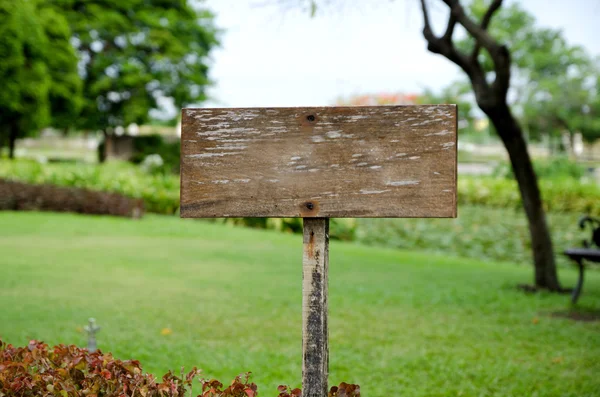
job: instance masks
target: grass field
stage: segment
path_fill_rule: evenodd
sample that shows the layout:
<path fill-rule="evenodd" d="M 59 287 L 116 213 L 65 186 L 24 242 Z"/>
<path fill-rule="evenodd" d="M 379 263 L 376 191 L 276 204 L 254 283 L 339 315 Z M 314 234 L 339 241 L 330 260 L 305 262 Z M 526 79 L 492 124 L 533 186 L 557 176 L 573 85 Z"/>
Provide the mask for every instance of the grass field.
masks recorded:
<path fill-rule="evenodd" d="M 301 236 L 150 215 L 139 221 L 102 217 L 88 217 L 66 214 L 0 213 L 0 337 L 11 344 L 24 345 L 33 338 L 48 342 L 86 345 L 86 336 L 80 329 L 92 315 L 103 328 L 98 335 L 100 348 L 122 358 L 139 358 L 146 370 L 161 375 L 169 369 L 198 365 L 206 376 L 228 381 L 241 372 L 251 370 L 262 396 L 275 396 L 278 383 L 300 386 L 301 373 Z M 568 297 L 548 294 L 525 295 L 514 287 L 531 279 L 531 270 L 525 266 L 488 262 L 332 242 L 330 257 L 330 383 L 348 382 L 359 383 L 365 397 L 420 396 L 600 396 L 600 322 L 585 322 L 554 316 L 570 310 Z M 598 314 L 600 307 L 600 273 L 590 272 L 576 313 L 584 317 Z M 560 269 L 563 283 L 570 286 L 576 278 L 573 269 Z"/>

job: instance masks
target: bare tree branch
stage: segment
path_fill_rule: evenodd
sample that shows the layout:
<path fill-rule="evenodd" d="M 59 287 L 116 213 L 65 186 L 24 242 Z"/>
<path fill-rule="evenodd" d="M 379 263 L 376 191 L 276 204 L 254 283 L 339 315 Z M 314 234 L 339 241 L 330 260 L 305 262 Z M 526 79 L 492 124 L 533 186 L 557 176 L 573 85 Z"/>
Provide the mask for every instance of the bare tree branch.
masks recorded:
<path fill-rule="evenodd" d="M 428 49 L 433 52 L 443 55 L 452 61 L 469 74 L 469 70 L 468 60 L 466 56 L 456 50 L 451 40 L 451 37 L 456 21 L 452 16 L 450 17 L 447 29 L 445 35 L 441 38 L 435 36 L 431 28 L 427 3 L 426 0 L 421 0 L 421 4 L 424 20 L 423 34 L 428 43 Z"/>
<path fill-rule="evenodd" d="M 432 30 L 426 0 L 421 0 L 421 4 L 424 20 L 423 34 L 428 43 L 428 50 L 444 56 L 462 69 L 468 76 L 472 83 L 477 96 L 482 97 L 482 91 L 489 89 L 484 73 L 477 59 L 471 58 L 457 49 L 454 45 L 452 38 L 455 26 L 458 21 L 451 9 L 446 31 L 442 37 L 435 36 Z"/>
<path fill-rule="evenodd" d="M 468 17 L 459 1 L 460 0 L 442 0 L 449 7 L 451 12 L 459 23 L 464 27 L 471 36 L 491 53 L 497 51 L 500 46 L 488 33 L 488 32 Z"/>
<path fill-rule="evenodd" d="M 446 31 L 444 35 L 442 36 L 442 40 L 452 43 L 452 38 L 457 21 L 455 17 L 451 11 L 449 14 L 449 18 Z"/>
<path fill-rule="evenodd" d="M 482 29 L 487 30 L 488 27 L 491 21 L 491 19 L 494 13 L 501 7 L 503 0 L 494 0 L 486 12 L 483 18 L 482 19 L 481 25 Z"/>
<path fill-rule="evenodd" d="M 482 29 L 487 30 L 494 14 L 497 10 L 501 7 L 503 0 L 494 0 L 486 12 L 483 17 L 480 25 Z M 479 54 L 481 46 L 479 42 L 476 42 L 472 55 L 473 58 L 477 58 Z"/>
<path fill-rule="evenodd" d="M 436 38 L 432 31 L 429 16 L 428 8 L 425 0 L 421 0 L 421 6 L 424 19 L 424 23 L 423 34 L 427 41 L 430 42 L 436 39 Z"/>
<path fill-rule="evenodd" d="M 490 55 L 494 64 L 494 69 L 496 77 L 492 87 L 498 96 L 505 98 L 508 91 L 510 80 L 510 54 L 507 47 L 499 43 L 487 32 L 487 28 L 494 13 L 500 8 L 502 0 L 495 0 L 487 11 L 481 25 L 477 24 L 468 16 L 458 0 L 442 0 L 450 9 L 450 11 L 454 16 L 459 24 L 460 23 L 475 40 L 477 51 L 482 47 L 486 49 Z M 482 23 L 485 22 L 485 29 Z"/>

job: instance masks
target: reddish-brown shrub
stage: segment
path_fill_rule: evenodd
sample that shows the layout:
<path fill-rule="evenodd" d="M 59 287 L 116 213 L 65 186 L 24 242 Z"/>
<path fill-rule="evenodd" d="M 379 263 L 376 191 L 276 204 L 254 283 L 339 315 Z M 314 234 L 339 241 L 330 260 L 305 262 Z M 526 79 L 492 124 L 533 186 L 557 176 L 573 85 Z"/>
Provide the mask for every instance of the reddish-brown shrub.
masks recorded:
<path fill-rule="evenodd" d="M 184 397 L 188 391 L 193 396 L 193 380 L 199 376 L 200 371 L 194 368 L 186 374 L 181 369 L 181 375 L 177 376 L 170 371 L 159 380 L 152 375 L 143 373 L 139 360 L 119 360 L 99 351 L 91 353 L 84 349 L 73 346 L 58 345 L 51 349 L 45 343 L 33 340 L 25 347 L 15 347 L 0 340 L 0 397 L 31 397 L 35 396 L 60 397 Z M 208 380 L 200 378 L 201 392 L 197 397 L 256 397 L 258 393 L 256 384 L 250 382 L 250 372 L 238 376 L 226 387 L 216 379 Z M 360 397 L 360 388 L 356 385 L 342 383 L 331 388 L 328 397 Z M 287 386 L 278 386 L 279 397 L 302 397 L 301 389 L 292 389 Z"/>
<path fill-rule="evenodd" d="M 142 216 L 144 211 L 142 200 L 129 198 L 118 194 L 93 191 L 85 189 L 70 187 L 62 187 L 51 185 L 36 185 L 0 179 L 0 210 L 27 210 L 69 212 L 88 214 L 103 214 L 138 218 Z"/>

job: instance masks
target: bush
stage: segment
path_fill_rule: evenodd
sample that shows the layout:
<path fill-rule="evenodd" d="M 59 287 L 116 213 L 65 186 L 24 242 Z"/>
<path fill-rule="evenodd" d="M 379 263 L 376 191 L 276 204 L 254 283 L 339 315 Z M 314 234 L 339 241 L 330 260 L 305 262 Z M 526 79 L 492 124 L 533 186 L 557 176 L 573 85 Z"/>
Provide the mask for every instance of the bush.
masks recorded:
<path fill-rule="evenodd" d="M 302 233 L 303 229 L 303 218 L 225 218 L 223 219 L 214 219 L 213 221 L 222 223 L 262 229 L 268 229 L 291 233 Z M 356 219 L 347 218 L 343 219 L 330 219 L 330 238 L 336 240 L 340 240 L 353 241 L 356 233 Z"/>
<path fill-rule="evenodd" d="M 545 210 L 552 212 L 574 212 L 580 214 L 600 215 L 600 186 L 592 181 L 578 181 L 571 178 L 562 178 L 560 179 L 542 179 L 538 181 L 541 191 Z M 487 177 L 473 177 L 461 176 L 458 180 L 458 199 L 459 205 L 471 204 L 476 205 L 482 205 L 500 208 L 522 209 L 522 202 L 516 180 Z"/>
<path fill-rule="evenodd" d="M 156 135 L 138 136 L 133 139 L 134 153 L 130 161 L 135 164 L 139 164 L 143 162 L 147 156 L 154 155 L 159 155 L 162 159 L 163 163 L 162 168 L 163 172 L 180 173 L 180 155 L 181 145 L 179 140 L 172 142 L 167 142 L 161 135 L 155 134 Z"/>
<path fill-rule="evenodd" d="M 26 348 L 18 348 L 0 342 L 0 396 L 43 396 L 72 397 L 79 396 L 132 396 L 141 397 L 184 396 L 187 388 L 191 389 L 193 379 L 199 374 L 195 368 L 185 376 L 179 377 L 170 372 L 162 376 L 162 380 L 159 384 L 151 374 L 143 374 L 139 361 L 133 360 L 121 361 L 99 351 L 92 353 L 74 346 L 59 345 L 50 350 L 45 343 L 32 340 Z"/>
<path fill-rule="evenodd" d="M 133 154 L 129 160 L 135 164 L 141 164 L 148 155 L 159 155 L 163 161 L 161 171 L 165 173 L 174 173 L 179 174 L 180 170 L 180 153 L 181 145 L 179 140 L 171 142 L 165 140 L 163 136 L 158 134 L 144 135 L 131 137 L 133 141 Z M 103 163 L 105 159 L 105 142 L 103 141 L 97 146 L 98 162 Z"/>
<path fill-rule="evenodd" d="M 586 171 L 584 167 L 564 156 L 559 156 L 546 159 L 533 161 L 534 168 L 539 179 L 551 179 L 555 178 L 562 179 L 566 179 L 571 178 L 579 180 L 585 175 Z M 514 179 L 514 174 L 511 166 L 509 162 L 501 161 L 495 168 L 492 174 L 494 176 L 510 179 Z"/>
<path fill-rule="evenodd" d="M 0 180 L 0 210 L 31 210 L 40 211 L 71 212 L 87 214 L 112 215 L 138 218 L 143 215 L 143 200 L 129 198 L 115 193 L 97 192 L 79 188 L 54 186 L 55 185 L 35 185 L 19 182 Z"/>
<path fill-rule="evenodd" d="M 0 396 L 15 396 L 22 397 L 45 396 L 68 397 L 85 396 L 94 397 L 119 397 L 123 396 L 140 397 L 184 397 L 188 391 L 193 396 L 193 382 L 199 375 L 200 371 L 194 368 L 186 374 L 182 371 L 180 378 L 169 371 L 159 383 L 152 374 L 144 374 L 138 360 L 130 360 L 122 361 L 114 358 L 111 354 L 103 354 L 100 350 L 92 353 L 75 346 L 59 345 L 50 350 L 47 344 L 33 340 L 25 348 L 18 348 L 0 341 Z M 199 378 L 202 392 L 197 397 L 256 397 L 258 393 L 256 384 L 250 382 L 250 372 L 236 377 L 225 389 L 222 383 L 215 379 L 209 380 Z M 360 397 L 360 389 L 358 385 L 342 383 L 338 386 L 331 387 L 329 397 Z M 278 386 L 279 397 L 301 397 L 301 389 L 291 389 L 286 386 Z"/>
<path fill-rule="evenodd" d="M 458 219 L 427 219 L 423 218 L 403 219 L 358 219 L 356 241 L 363 244 L 414 250 L 423 250 L 482 260 L 502 261 L 526 265 L 532 264 L 532 249 L 527 220 L 522 209 L 513 209 L 493 208 L 481 206 L 461 205 L 458 209 Z M 577 225 L 580 214 L 548 213 L 548 221 L 555 250 L 557 263 L 561 266 L 571 266 L 570 261 L 560 253 L 567 248 L 579 245 L 584 238 L 589 238 L 589 230 L 581 230 Z"/>
<path fill-rule="evenodd" d="M 179 207 L 179 177 L 174 175 L 166 175 L 160 174 L 152 175 L 144 172 L 139 167 L 123 162 L 111 162 L 99 165 L 85 164 L 41 164 L 31 161 L 0 161 L 0 178 L 36 184 L 50 184 L 60 186 L 75 187 L 120 194 L 131 198 L 142 199 L 147 212 L 166 214 L 175 214 Z"/>

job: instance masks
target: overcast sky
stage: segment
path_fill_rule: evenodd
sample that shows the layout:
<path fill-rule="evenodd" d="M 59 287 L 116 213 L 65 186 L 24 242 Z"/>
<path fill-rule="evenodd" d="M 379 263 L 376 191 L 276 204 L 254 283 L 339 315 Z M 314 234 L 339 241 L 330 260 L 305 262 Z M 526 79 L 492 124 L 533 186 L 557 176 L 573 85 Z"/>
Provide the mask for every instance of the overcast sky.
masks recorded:
<path fill-rule="evenodd" d="M 332 105 L 338 97 L 356 94 L 387 92 L 420 92 L 425 87 L 439 89 L 459 76 L 459 70 L 443 57 L 430 54 L 421 35 L 422 19 L 417 0 L 337 0 L 344 5 L 340 8 L 322 10 L 313 18 L 299 10 L 285 10 L 272 4 L 278 0 L 205 0 L 206 6 L 216 13 L 216 24 L 224 30 L 221 48 L 214 52 L 211 75 L 216 84 L 209 92 L 214 99 L 204 105 L 235 107 Z M 584 45 L 592 55 L 600 55 L 600 0 L 524 0 L 522 5 L 535 15 L 540 25 L 561 28 L 570 43 Z M 445 20 L 443 5 L 434 8 L 434 20 L 442 30 Z"/>

